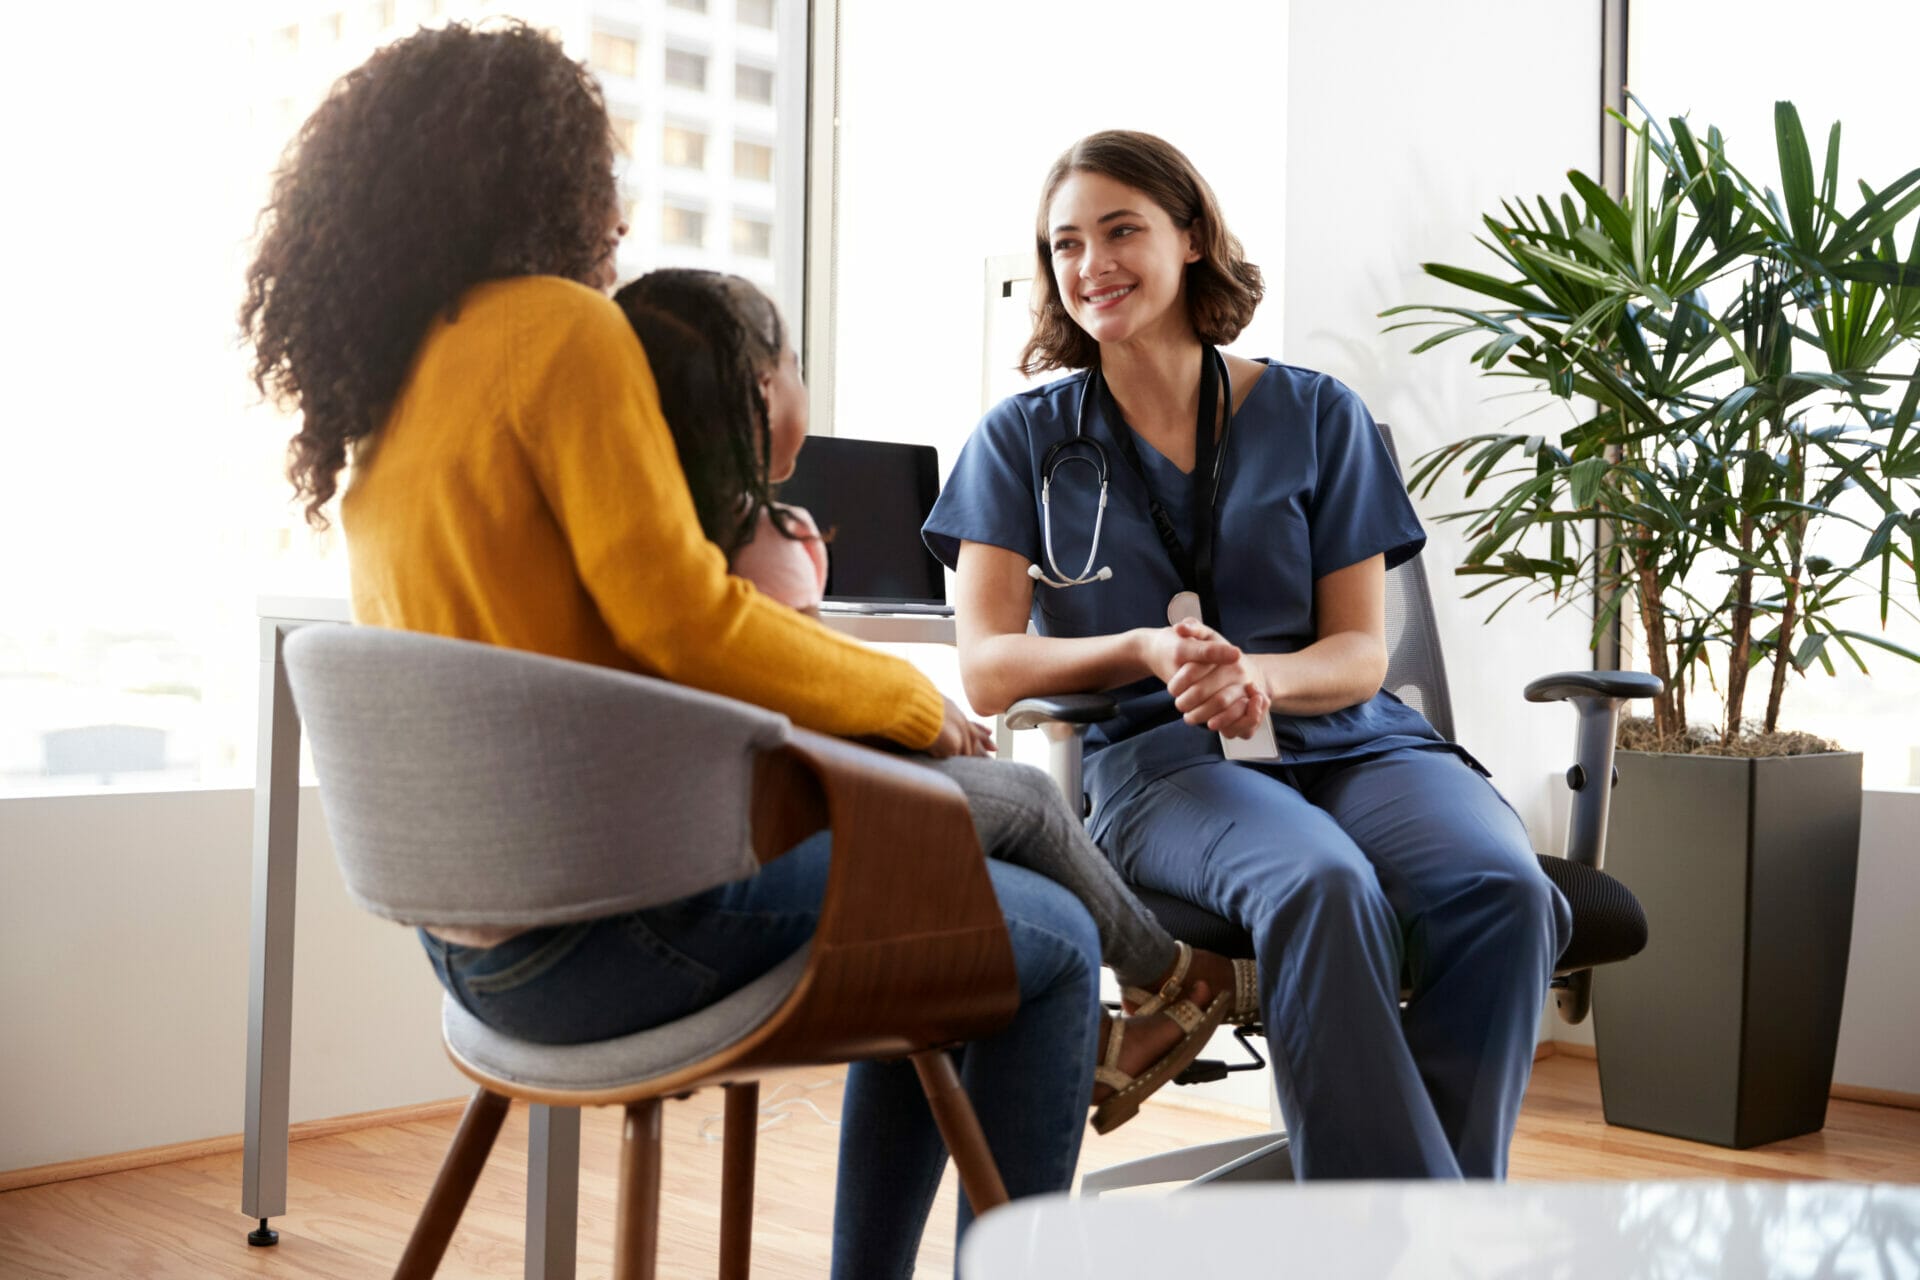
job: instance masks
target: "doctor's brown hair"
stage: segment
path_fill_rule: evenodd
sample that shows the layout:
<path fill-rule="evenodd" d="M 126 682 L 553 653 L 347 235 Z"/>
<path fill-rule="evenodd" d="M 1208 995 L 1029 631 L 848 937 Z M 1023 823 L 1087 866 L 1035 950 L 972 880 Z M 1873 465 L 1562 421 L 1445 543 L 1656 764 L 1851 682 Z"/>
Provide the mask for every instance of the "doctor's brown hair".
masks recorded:
<path fill-rule="evenodd" d="M 1142 132 L 1115 130 L 1091 134 L 1072 145 L 1053 165 L 1044 182 L 1036 220 L 1033 332 L 1021 353 L 1018 369 L 1028 377 L 1050 369 L 1086 369 L 1098 361 L 1098 344 L 1070 317 L 1055 287 L 1047 214 L 1059 186 L 1074 172 L 1096 173 L 1144 192 L 1166 213 L 1178 230 L 1193 230 L 1200 258 L 1186 268 L 1185 292 L 1190 320 L 1201 341 L 1218 345 L 1232 342 L 1248 324 L 1265 292 L 1260 268 L 1246 261 L 1241 243 L 1227 229 L 1212 189 L 1185 155 L 1165 140 Z"/>

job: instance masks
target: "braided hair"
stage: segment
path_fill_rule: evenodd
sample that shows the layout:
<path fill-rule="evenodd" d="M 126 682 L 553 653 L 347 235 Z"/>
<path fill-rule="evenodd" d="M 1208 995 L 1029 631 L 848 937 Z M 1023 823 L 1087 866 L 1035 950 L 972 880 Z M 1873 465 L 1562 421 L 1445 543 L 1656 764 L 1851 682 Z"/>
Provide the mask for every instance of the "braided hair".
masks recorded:
<path fill-rule="evenodd" d="M 705 535 L 731 557 L 754 533 L 763 510 L 784 537 L 803 538 L 787 512 L 774 503 L 769 470 L 771 439 L 768 404 L 759 384 L 761 376 L 776 367 L 786 349 L 786 331 L 774 304 L 751 281 L 710 270 L 673 268 L 653 271 L 622 288 L 614 297 L 638 335 L 653 371 L 661 403 Z"/>

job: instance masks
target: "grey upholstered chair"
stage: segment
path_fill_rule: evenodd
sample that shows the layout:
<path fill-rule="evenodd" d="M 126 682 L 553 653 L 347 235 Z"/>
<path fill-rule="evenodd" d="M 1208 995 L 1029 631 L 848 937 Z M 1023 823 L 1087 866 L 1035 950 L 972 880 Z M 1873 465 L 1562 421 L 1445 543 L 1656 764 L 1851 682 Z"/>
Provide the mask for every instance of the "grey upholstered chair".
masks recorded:
<path fill-rule="evenodd" d="M 1574 921 L 1572 939 L 1557 964 L 1553 987 L 1557 1011 L 1568 1023 L 1582 1022 L 1589 1009 L 1592 968 L 1636 955 L 1646 943 L 1646 916 L 1629 890 L 1600 870 L 1605 844 L 1617 716 L 1623 700 L 1657 695 L 1663 684 L 1654 676 L 1631 672 L 1578 671 L 1544 676 L 1528 684 L 1523 695 L 1532 702 L 1568 701 L 1579 713 L 1576 762 L 1566 776 L 1574 795 L 1565 858 L 1540 854 L 1540 865 L 1569 899 Z M 1386 580 L 1386 631 L 1390 665 L 1383 687 L 1422 712 L 1444 738 L 1454 738 L 1450 699 L 1431 595 L 1419 555 L 1389 571 Z M 1286 1134 L 1278 1131 L 1148 1157 L 1082 1175 L 1084 1194 L 1165 1181 L 1255 1181 L 1292 1176 Z M 1007 723 L 1015 729 L 1042 728 L 1050 742 L 1051 772 L 1075 806 L 1082 806 L 1081 747 L 1087 728 L 1114 715 L 1114 700 L 1104 693 L 1025 699 L 1007 710 Z M 1196 904 L 1140 885 L 1132 889 L 1175 936 L 1229 957 L 1254 957 L 1253 939 L 1244 929 Z M 1239 1029 L 1251 1058 L 1244 1066 L 1227 1067 L 1215 1060 L 1198 1060 L 1178 1079 L 1181 1084 L 1217 1079 L 1227 1072 L 1265 1066 L 1251 1040 L 1261 1032 L 1257 1024 Z M 1379 428 L 1398 466 L 1390 430 L 1382 423 Z"/>
<path fill-rule="evenodd" d="M 443 1035 L 455 1065 L 479 1084 L 395 1275 L 432 1276 L 513 1098 L 559 1106 L 615 1105 L 626 1108 L 614 1273 L 621 1280 L 653 1276 L 660 1179 L 659 1101 L 711 1083 L 727 1083 L 720 1274 L 745 1276 L 749 1250 L 758 1075 L 765 1067 L 912 1056 L 971 1202 L 982 1211 L 1006 1200 L 998 1173 L 944 1047 L 1003 1027 L 1018 1004 L 1011 949 L 961 792 L 934 771 L 793 727 L 780 715 L 657 680 L 473 643 L 367 628 L 313 628 L 294 634 L 285 647 L 290 684 L 311 739 L 325 813 L 350 894 L 366 909 L 402 924 L 533 926 L 578 921 L 656 904 L 744 877 L 815 830 L 831 828 L 835 846 L 819 927 L 812 943 L 739 991 L 680 1021 L 615 1040 L 561 1047 L 516 1041 L 481 1024 L 450 998 L 443 1003 Z"/>

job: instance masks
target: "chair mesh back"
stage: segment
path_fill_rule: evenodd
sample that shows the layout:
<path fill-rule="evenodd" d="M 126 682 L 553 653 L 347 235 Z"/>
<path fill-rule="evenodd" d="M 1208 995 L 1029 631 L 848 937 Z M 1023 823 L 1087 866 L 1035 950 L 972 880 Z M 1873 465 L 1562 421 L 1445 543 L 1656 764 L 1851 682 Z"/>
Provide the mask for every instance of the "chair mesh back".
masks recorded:
<path fill-rule="evenodd" d="M 1449 693 L 1431 595 L 1420 555 L 1415 556 L 1386 573 L 1386 636 L 1390 662 L 1384 688 L 1423 714 L 1442 736 L 1451 742 L 1454 736 Z M 1377 425 L 1397 470 L 1400 465 L 1390 428 L 1383 423 Z"/>
<path fill-rule="evenodd" d="M 328 824 L 349 892 L 365 909 L 403 923 L 439 925 L 543 925 L 588 919 L 674 900 L 754 873 L 758 865 L 750 847 L 752 774 L 757 751 L 789 740 L 789 722 L 777 714 L 658 680 L 493 646 L 369 627 L 311 626 L 289 637 L 284 648 L 289 682 L 312 745 Z"/>

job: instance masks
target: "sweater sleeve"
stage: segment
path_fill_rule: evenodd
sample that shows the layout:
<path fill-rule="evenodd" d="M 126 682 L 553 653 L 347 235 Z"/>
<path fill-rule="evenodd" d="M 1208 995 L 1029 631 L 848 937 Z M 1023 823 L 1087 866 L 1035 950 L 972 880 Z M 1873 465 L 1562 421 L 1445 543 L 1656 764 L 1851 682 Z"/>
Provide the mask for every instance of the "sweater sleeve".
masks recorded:
<path fill-rule="evenodd" d="M 623 651 L 664 678 L 780 712 L 807 729 L 843 736 L 878 735 L 915 749 L 932 744 L 943 722 L 943 699 L 913 665 L 850 640 L 756 592 L 746 581 L 728 574 L 724 554 L 703 535 L 642 348 L 616 306 L 558 280 L 515 309 L 507 354 L 513 429 L 571 549 L 581 581 Z"/>

